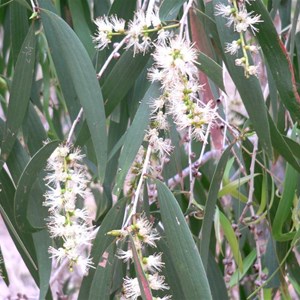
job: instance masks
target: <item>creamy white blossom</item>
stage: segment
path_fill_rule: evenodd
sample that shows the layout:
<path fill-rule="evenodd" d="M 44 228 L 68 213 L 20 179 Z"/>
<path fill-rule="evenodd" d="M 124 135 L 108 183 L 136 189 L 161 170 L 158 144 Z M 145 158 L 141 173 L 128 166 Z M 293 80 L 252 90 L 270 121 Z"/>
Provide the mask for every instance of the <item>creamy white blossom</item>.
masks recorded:
<path fill-rule="evenodd" d="M 51 257 L 55 259 L 58 264 L 67 259 L 71 271 L 76 264 L 85 273 L 91 265 L 91 260 L 84 249 L 89 246 L 93 237 L 92 227 L 88 225 L 88 211 L 84 208 L 80 209 L 75 207 L 78 197 L 84 197 L 88 194 L 86 190 L 88 181 L 85 169 L 81 162 L 84 156 L 80 152 L 79 148 L 73 148 L 67 145 L 60 145 L 53 153 L 48 160 L 46 170 L 48 173 L 45 178 L 49 189 L 45 194 L 45 198 L 44 205 L 49 209 L 50 216 L 46 219 L 50 235 L 54 239 L 60 239 L 61 247 L 57 249 L 53 247 L 48 248 Z"/>

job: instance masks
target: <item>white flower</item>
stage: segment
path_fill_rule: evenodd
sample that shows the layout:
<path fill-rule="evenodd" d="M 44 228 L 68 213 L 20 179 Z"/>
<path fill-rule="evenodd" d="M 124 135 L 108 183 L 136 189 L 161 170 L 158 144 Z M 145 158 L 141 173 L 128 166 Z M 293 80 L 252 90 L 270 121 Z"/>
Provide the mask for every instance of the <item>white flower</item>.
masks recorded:
<path fill-rule="evenodd" d="M 189 44 L 186 40 L 185 40 L 178 37 L 170 39 L 168 45 L 158 45 L 153 55 L 154 60 L 157 68 L 162 69 L 163 75 L 174 74 L 178 73 L 183 74 L 191 75 L 192 78 L 197 70 L 197 69 L 194 65 L 197 59 L 197 53 L 193 46 Z M 165 83 L 163 80 L 163 84 Z M 164 81 L 164 75 L 163 78 Z"/>
<path fill-rule="evenodd" d="M 251 65 L 246 69 L 248 70 L 246 70 L 249 75 L 253 75 L 257 76 L 258 74 L 258 67 L 260 66 L 255 65 Z"/>
<path fill-rule="evenodd" d="M 157 253 L 159 254 L 154 254 L 147 257 L 144 257 L 142 263 L 143 261 L 143 267 L 145 271 L 148 271 L 152 273 L 155 272 L 160 272 L 161 270 L 164 266 L 165 265 L 163 261 L 162 263 L 162 253 Z"/>
<path fill-rule="evenodd" d="M 112 25 L 114 31 L 116 32 L 123 33 L 125 30 L 125 20 L 123 19 L 118 19 L 116 15 L 110 17 L 110 21 Z"/>
<path fill-rule="evenodd" d="M 232 15 L 235 11 L 235 10 L 232 6 L 228 5 L 225 5 L 221 3 L 220 3 L 216 5 L 215 6 L 215 10 L 216 10 L 215 14 L 216 16 L 220 15 L 224 17 L 227 17 Z"/>
<path fill-rule="evenodd" d="M 128 299 L 136 300 L 141 294 L 140 288 L 139 285 L 138 280 L 137 278 L 131 279 L 133 278 L 126 277 L 125 279 L 124 277 L 123 287 L 125 295 L 125 298 Z"/>
<path fill-rule="evenodd" d="M 236 54 L 240 48 L 240 42 L 239 40 L 235 40 L 230 43 L 227 43 L 225 48 L 225 52 L 227 53 L 230 53 L 232 55 Z"/>
<path fill-rule="evenodd" d="M 148 279 L 149 285 L 152 290 L 162 290 L 169 289 L 169 286 L 164 282 L 165 278 L 164 276 L 160 276 L 158 273 L 152 274 L 154 275 L 149 274 Z"/>
<path fill-rule="evenodd" d="M 149 222 L 144 214 L 141 215 L 141 216 L 133 226 L 135 228 L 138 230 L 138 236 L 141 241 L 145 243 L 150 245 L 150 246 L 154 247 L 156 246 L 155 241 L 160 239 L 159 233 L 154 229 L 152 228 L 152 224 Z"/>
<path fill-rule="evenodd" d="M 148 131 L 147 136 L 149 143 L 153 149 L 154 152 L 158 152 L 160 156 L 169 155 L 173 148 L 171 144 L 171 140 L 169 139 L 164 139 L 161 137 L 159 137 L 159 133 L 157 129 L 155 128 L 153 128 Z M 167 126 L 166 124 L 162 126 Z"/>
<path fill-rule="evenodd" d="M 96 48 L 100 50 L 101 50 L 108 46 L 109 43 L 111 43 L 111 34 L 113 30 L 113 25 L 109 20 L 107 16 L 103 16 L 96 19 L 94 22 L 96 24 L 97 28 L 97 32 L 96 36 L 93 37 L 93 40 L 96 44 Z"/>
<path fill-rule="evenodd" d="M 126 251 L 122 250 L 123 249 L 118 249 L 117 252 L 117 256 L 116 254 L 117 258 L 118 258 L 124 261 L 125 262 L 126 262 L 133 258 L 133 254 L 131 249 L 130 249 Z"/>
<path fill-rule="evenodd" d="M 243 66 L 245 63 L 245 58 L 243 57 L 241 58 L 239 58 L 235 60 L 235 65 L 238 66 Z"/>
<path fill-rule="evenodd" d="M 253 53 L 257 54 L 260 48 L 258 46 L 254 45 L 248 45 L 247 44 L 246 49 Z"/>
<path fill-rule="evenodd" d="M 86 271 L 91 264 L 89 257 L 82 254 L 82 247 L 89 245 L 93 237 L 92 228 L 87 225 L 88 213 L 86 209 L 80 209 L 76 208 L 76 200 L 78 196 L 84 197 L 86 193 L 87 180 L 86 173 L 80 162 L 84 156 L 79 149 L 71 149 L 71 146 L 60 145 L 52 154 L 48 161 L 46 170 L 52 173 L 45 177 L 49 190 L 46 192 L 44 205 L 48 207 L 50 215 L 47 219 L 47 224 L 51 238 L 60 238 L 64 245 L 58 249 L 50 247 L 49 251 L 59 264 L 64 259 L 68 259 L 70 270 L 76 264 L 80 264 L 80 268 Z"/>

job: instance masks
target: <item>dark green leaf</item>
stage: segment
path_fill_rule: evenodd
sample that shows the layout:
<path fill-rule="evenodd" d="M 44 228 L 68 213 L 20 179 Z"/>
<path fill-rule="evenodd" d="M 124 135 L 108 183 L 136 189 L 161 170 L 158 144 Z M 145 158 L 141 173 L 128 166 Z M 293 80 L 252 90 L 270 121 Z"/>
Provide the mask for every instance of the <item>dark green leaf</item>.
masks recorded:
<path fill-rule="evenodd" d="M 59 143 L 58 141 L 54 141 L 47 144 L 36 153 L 29 162 L 25 168 L 23 172 L 17 185 L 17 188 L 14 199 L 15 207 L 15 215 L 16 221 L 19 227 L 23 231 L 35 231 L 35 230 L 30 223 L 27 217 L 27 211 L 29 199 L 29 195 L 32 187 L 37 178 L 39 172 L 44 169 L 47 160 Z"/>
<path fill-rule="evenodd" d="M 287 51 L 284 45 L 280 39 L 267 10 L 261 1 L 253 1 L 249 7 L 250 10 L 254 12 L 254 14 L 259 14 L 263 22 L 257 24 L 258 32 L 256 35 L 272 74 L 282 101 L 293 117 L 298 123 L 300 120 L 300 98 L 297 92 L 293 69 L 289 59 Z"/>
<path fill-rule="evenodd" d="M 144 55 L 138 54 L 133 58 L 133 51 L 126 51 L 120 58 L 111 71 L 105 80 L 104 84 L 102 88 L 105 107 L 106 116 L 109 116 L 115 108 L 124 98 L 134 84 L 139 75 L 144 68 L 149 58 L 149 54 Z"/>
<path fill-rule="evenodd" d="M 201 256 L 203 263 L 205 269 L 207 269 L 208 262 L 210 241 L 211 233 L 214 217 L 218 195 L 223 176 L 230 153 L 232 146 L 228 146 L 223 153 L 214 172 L 214 174 L 210 186 L 208 194 L 208 198 L 206 203 L 205 210 L 204 218 L 201 230 L 201 241 L 200 250 Z"/>
<path fill-rule="evenodd" d="M 110 291 L 111 285 L 113 278 L 114 262 L 115 258 L 116 243 L 112 243 L 106 250 L 102 255 L 101 260 L 96 267 L 95 275 L 94 276 L 90 290 L 89 296 L 88 300 L 106 300 L 110 299 Z"/>
<path fill-rule="evenodd" d="M 125 179 L 127 173 L 139 149 L 144 137 L 147 127 L 149 123 L 150 109 L 150 104 L 152 100 L 159 96 L 159 87 L 155 84 L 150 86 L 141 103 L 136 114 L 131 126 L 128 130 L 125 139 L 123 148 L 119 158 L 119 166 L 116 183 L 113 193 L 119 195 Z"/>
<path fill-rule="evenodd" d="M 83 108 L 92 139 L 98 164 L 98 173 L 100 180 L 104 179 L 107 155 L 107 146 L 106 123 L 103 100 L 100 88 L 97 79 L 95 71 L 87 53 L 79 39 L 72 30 L 61 18 L 49 11 L 41 10 L 41 16 L 46 36 L 51 52 L 52 57 L 57 71 L 59 80 L 65 77 L 69 77 L 76 94 Z"/>
<path fill-rule="evenodd" d="M 158 193 L 158 199 L 160 207 L 162 220 L 167 241 L 171 256 L 174 262 L 174 268 L 179 276 L 180 284 L 182 287 L 184 295 L 184 299 L 203 299 L 207 300 L 212 298 L 207 278 L 200 256 L 181 210 L 175 198 L 166 185 L 159 181 L 156 182 Z"/>
<path fill-rule="evenodd" d="M 183 0 L 164 0 L 162 3 L 159 11 L 161 20 L 166 21 L 175 20 L 182 6 L 185 1 Z"/>
<path fill-rule="evenodd" d="M 101 225 L 98 231 L 95 239 L 93 245 L 91 252 L 91 256 L 93 260 L 94 265 L 96 266 L 101 263 L 103 254 L 110 244 L 114 242 L 115 237 L 106 234 L 110 231 L 120 229 L 122 225 L 125 208 L 127 199 L 124 199 L 117 202 L 113 208 L 108 212 Z M 78 300 L 84 300 L 88 299 L 90 293 L 91 287 L 95 275 L 95 271 L 92 267 L 89 271 L 88 276 L 84 277 L 80 290 L 79 297 L 78 295 Z"/>
<path fill-rule="evenodd" d="M 1 146 L 2 152 L 1 154 L 4 161 L 7 159 L 17 137 L 17 133 L 23 122 L 27 109 L 30 97 L 33 76 L 35 57 L 35 39 L 34 26 L 32 25 L 29 30 L 21 49 L 17 60 L 12 83 L 7 116 L 7 121 L 4 135 Z"/>
<path fill-rule="evenodd" d="M 260 84 L 258 80 L 255 76 L 245 77 L 243 68 L 235 65 L 235 61 L 236 57 L 225 52 L 224 49 L 226 44 L 238 39 L 235 33 L 233 33 L 233 29 L 226 26 L 226 19 L 221 16 L 215 16 L 218 33 L 222 46 L 222 53 L 229 73 L 237 88 L 251 120 L 254 128 L 260 140 L 262 147 L 271 159 L 273 156 L 271 139 L 266 107 Z M 228 0 L 213 0 L 214 7 L 218 4 L 228 5 Z"/>
<path fill-rule="evenodd" d="M 39 300 L 47 299 L 46 298 L 46 296 L 49 289 L 49 285 L 52 266 L 51 262 L 50 255 L 48 252 L 48 249 L 51 244 L 51 240 L 47 231 L 48 230 L 43 230 L 33 234 L 33 238 L 35 247 L 37 254 L 37 258 L 39 277 L 40 282 L 39 283 L 40 292 L 39 296 Z"/>

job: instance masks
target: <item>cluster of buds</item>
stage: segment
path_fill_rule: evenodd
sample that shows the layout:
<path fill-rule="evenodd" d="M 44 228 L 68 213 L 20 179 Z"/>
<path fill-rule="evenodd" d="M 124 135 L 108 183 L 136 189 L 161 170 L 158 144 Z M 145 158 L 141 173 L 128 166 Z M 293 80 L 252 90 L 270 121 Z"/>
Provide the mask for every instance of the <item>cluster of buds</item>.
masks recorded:
<path fill-rule="evenodd" d="M 198 70 L 196 66 L 197 62 L 197 52 L 187 40 L 178 36 L 169 39 L 165 44 L 157 45 L 153 55 L 154 63 L 153 67 L 149 70 L 148 77 L 152 82 L 157 81 L 161 83 L 163 90 L 163 95 L 154 101 L 152 110 L 153 122 L 160 129 L 166 129 L 165 118 L 162 117 L 163 113 L 171 115 L 179 131 L 185 130 L 191 128 L 192 135 L 195 139 L 203 141 L 205 138 L 206 131 L 209 125 L 213 123 L 216 117 L 216 113 L 210 103 L 206 104 L 202 103 L 199 98 L 199 92 L 202 88 L 198 80 Z"/>
<path fill-rule="evenodd" d="M 156 241 L 160 239 L 158 232 L 153 228 L 153 224 L 149 222 L 144 214 L 141 214 L 133 223 L 124 229 L 120 230 L 113 230 L 107 234 L 117 236 L 121 239 L 124 239 L 131 234 L 134 245 L 129 244 L 128 250 L 117 249 L 117 257 L 125 262 L 133 262 L 133 246 L 137 254 L 138 258 L 150 288 L 152 292 L 159 290 L 168 290 L 169 286 L 165 282 L 165 277 L 159 274 L 164 266 L 164 262 L 162 260 L 162 253 L 155 253 L 148 256 L 144 256 L 145 246 L 156 247 Z M 138 278 L 124 277 L 122 299 L 137 299 L 141 295 L 141 291 Z M 162 298 L 158 297 L 154 297 L 153 299 L 160 300 L 164 300 L 171 299 L 171 296 L 167 295 Z"/>
<path fill-rule="evenodd" d="M 75 149 L 67 145 L 59 145 L 48 159 L 46 170 L 48 174 L 45 178 L 48 188 L 49 188 L 45 195 L 44 206 L 48 207 L 50 215 L 47 220 L 48 229 L 51 237 L 57 240 L 59 248 L 50 247 L 49 252 L 52 258 L 56 259 L 57 263 L 67 260 L 71 272 L 76 264 L 84 274 L 88 269 L 92 264 L 91 259 L 87 253 L 86 246 L 90 245 L 90 241 L 93 239 L 92 228 L 88 224 L 88 212 L 85 208 L 81 209 L 76 207 L 76 203 L 79 197 L 84 198 L 87 194 L 86 188 L 88 180 L 86 171 L 81 162 L 84 155 L 81 154 L 79 148 Z"/>
<path fill-rule="evenodd" d="M 220 4 L 216 5 L 216 15 L 220 15 L 226 18 L 228 21 L 226 25 L 229 27 L 233 24 L 234 31 L 239 34 L 239 38 L 226 45 L 225 52 L 229 53 L 232 55 L 238 54 L 239 50 L 242 49 L 242 56 L 235 60 L 235 65 L 244 67 L 244 73 L 247 78 L 251 75 L 257 76 L 258 72 L 258 65 L 250 65 L 248 53 L 252 53 L 254 54 L 258 53 L 259 49 L 257 46 L 246 40 L 245 33 L 250 30 L 254 35 L 258 30 L 255 25 L 263 21 L 260 19 L 260 15 L 256 15 L 252 12 L 248 12 L 244 2 L 247 1 L 248 3 L 253 0 L 240 1 L 236 0 L 228 0 L 228 5 Z"/>
<path fill-rule="evenodd" d="M 157 32 L 158 35 L 155 41 L 157 43 L 162 43 L 168 37 L 170 33 L 167 29 L 177 27 L 178 24 L 163 26 L 158 14 L 158 11 L 145 12 L 141 10 L 135 13 L 133 20 L 129 21 L 126 27 L 126 21 L 114 15 L 109 17 L 105 16 L 100 17 L 95 20 L 95 23 L 97 27 L 97 32 L 93 39 L 97 49 L 101 50 L 108 46 L 111 43 L 114 36 L 126 36 L 126 49 L 133 48 L 134 54 L 139 53 L 146 53 L 149 48 L 151 47 L 153 42 L 150 36 L 152 32 Z"/>

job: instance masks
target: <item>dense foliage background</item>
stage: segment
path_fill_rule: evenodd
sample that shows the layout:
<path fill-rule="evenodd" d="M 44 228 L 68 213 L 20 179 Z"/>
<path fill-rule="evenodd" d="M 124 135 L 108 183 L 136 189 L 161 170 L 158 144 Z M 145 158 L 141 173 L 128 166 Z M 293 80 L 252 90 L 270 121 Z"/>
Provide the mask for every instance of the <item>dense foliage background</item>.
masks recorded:
<path fill-rule="evenodd" d="M 299 83 L 300 75 L 300 1 L 278 0 L 229 1 L 225 0 L 202 1 L 164 0 L 160 1 L 124 0 L 1 0 L 0 5 L 0 125 L 1 147 L 0 178 L 0 214 L 15 245 L 38 288 L 39 294 L 31 295 L 29 289 L 22 292 L 33 299 L 129 299 L 124 278 L 137 278 L 137 295 L 145 299 L 168 299 L 166 295 L 171 295 L 173 299 L 276 299 L 298 299 L 300 295 L 299 241 L 300 215 L 299 181 L 300 163 L 299 129 L 300 111 Z M 153 124 L 153 101 L 163 93 L 161 82 L 150 82 L 148 73 L 158 56 L 156 46 L 136 53 L 129 47 L 116 50 L 123 37 L 113 36 L 109 47 L 94 47 L 99 29 L 94 21 L 97 17 L 116 16 L 129 22 L 142 7 L 146 11 L 151 4 L 159 7 L 160 26 L 171 26 L 175 35 L 180 34 L 197 49 L 198 82 L 203 86 L 196 95 L 217 114 L 206 124 L 202 139 L 193 139 L 191 128 L 176 128 L 180 120 L 172 119 L 171 112 L 167 114 L 168 128 L 158 136 L 169 140 L 172 146 L 162 155 L 146 150 L 156 147 L 147 139 Z M 45 204 L 47 161 L 57 146 L 66 144 L 81 148 L 83 169 L 87 173 L 89 196 L 79 197 L 78 208 L 89 207 L 89 224 L 94 226 L 94 238 L 88 248 L 93 266 L 86 275 L 66 263 L 51 263 L 49 247 L 60 247 L 63 243 L 48 234 L 49 212 Z M 255 55 L 247 48 L 250 69 L 235 61 L 243 49 L 229 50 L 227 45 L 240 35 L 225 19 L 232 14 L 220 12 L 220 5 L 240 5 L 258 19 L 253 30 L 243 33 L 243 38 L 255 47 Z M 142 257 L 162 252 L 159 270 L 169 288 L 153 294 L 149 272 L 143 266 Z M 154 246 L 141 249 L 135 245 L 140 237 L 136 225 L 143 217 L 149 234 L 160 234 Z M 9 287 L 13 272 L 6 253 L 0 251 L 2 281 Z M 118 248 L 125 250 L 129 246 L 133 262 L 122 262 Z M 148 34 L 155 41 L 157 29 Z M 191 80 L 190 72 L 184 79 Z M 10 291 L 12 297 L 19 291 Z M 4 242 L 1 238 L 0 249 Z"/>

